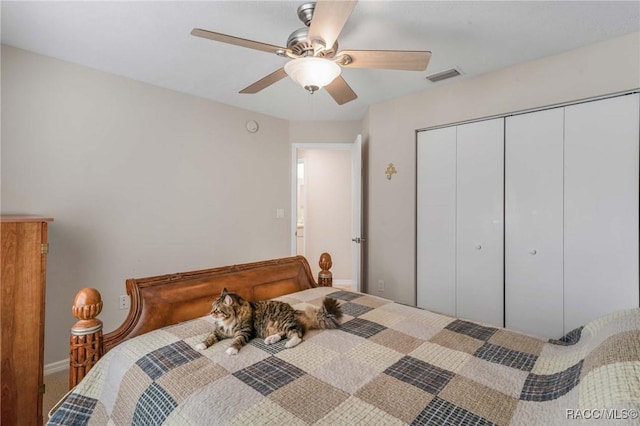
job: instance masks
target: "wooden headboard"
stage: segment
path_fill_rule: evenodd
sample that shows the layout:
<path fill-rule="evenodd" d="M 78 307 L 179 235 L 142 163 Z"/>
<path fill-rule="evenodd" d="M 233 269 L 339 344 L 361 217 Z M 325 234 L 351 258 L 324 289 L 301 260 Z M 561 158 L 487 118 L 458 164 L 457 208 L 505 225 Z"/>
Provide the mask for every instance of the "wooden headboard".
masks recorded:
<path fill-rule="evenodd" d="M 224 287 L 250 301 L 269 299 L 319 286 L 331 286 L 331 257 L 324 252 L 319 263 L 322 270 L 319 275 L 319 283 L 314 280 L 307 260 L 301 256 L 290 257 L 203 270 L 170 274 L 145 278 L 126 280 L 126 289 L 131 301 L 131 308 L 123 324 L 112 332 L 102 335 L 102 323 L 97 317 L 103 305 L 101 296 L 97 289 L 87 288 L 78 291 L 71 311 L 79 320 L 71 330 L 70 353 L 70 387 L 75 386 L 103 354 L 118 344 L 135 336 L 160 328 L 204 316 L 210 312 L 212 301 L 219 296 Z"/>

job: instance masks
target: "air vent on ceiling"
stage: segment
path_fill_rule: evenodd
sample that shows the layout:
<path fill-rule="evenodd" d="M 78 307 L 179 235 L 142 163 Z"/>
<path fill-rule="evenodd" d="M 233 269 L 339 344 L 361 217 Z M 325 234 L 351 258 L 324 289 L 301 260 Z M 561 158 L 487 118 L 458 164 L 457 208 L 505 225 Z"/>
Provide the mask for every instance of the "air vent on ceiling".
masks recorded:
<path fill-rule="evenodd" d="M 437 82 L 462 75 L 462 73 L 460 69 L 456 67 L 433 74 L 426 76 L 426 79 L 432 82 Z"/>

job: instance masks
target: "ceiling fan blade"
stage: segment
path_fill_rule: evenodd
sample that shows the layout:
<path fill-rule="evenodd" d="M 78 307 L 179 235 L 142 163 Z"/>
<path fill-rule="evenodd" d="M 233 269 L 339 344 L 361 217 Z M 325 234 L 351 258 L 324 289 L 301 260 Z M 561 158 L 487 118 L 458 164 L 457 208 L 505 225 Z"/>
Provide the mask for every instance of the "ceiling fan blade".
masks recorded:
<path fill-rule="evenodd" d="M 284 67 L 282 67 L 245 88 L 238 93 L 245 94 L 254 94 L 279 81 L 287 76 L 284 70 Z"/>
<path fill-rule="evenodd" d="M 324 40 L 328 49 L 333 46 L 356 4 L 357 0 L 342 1 L 326 0 L 318 0 L 313 11 L 313 17 L 309 29 L 308 36 L 309 40 L 320 39 Z"/>
<path fill-rule="evenodd" d="M 276 53 L 279 51 L 283 51 L 288 50 L 282 47 L 254 41 L 219 33 L 197 28 L 195 28 L 191 31 L 191 35 L 225 43 L 262 51 L 272 53 Z"/>
<path fill-rule="evenodd" d="M 358 97 L 342 76 L 338 76 L 328 85 L 324 87 L 334 100 L 340 105 L 342 105 L 346 103 L 356 99 Z"/>
<path fill-rule="evenodd" d="M 427 67 L 432 53 L 428 51 L 409 51 L 387 50 L 345 50 L 340 52 L 336 55 L 338 58 L 337 62 L 344 67 L 359 68 L 369 68 L 388 69 L 403 70 L 424 71 Z M 340 55 L 347 55 L 351 60 L 344 64 L 340 60 Z"/>

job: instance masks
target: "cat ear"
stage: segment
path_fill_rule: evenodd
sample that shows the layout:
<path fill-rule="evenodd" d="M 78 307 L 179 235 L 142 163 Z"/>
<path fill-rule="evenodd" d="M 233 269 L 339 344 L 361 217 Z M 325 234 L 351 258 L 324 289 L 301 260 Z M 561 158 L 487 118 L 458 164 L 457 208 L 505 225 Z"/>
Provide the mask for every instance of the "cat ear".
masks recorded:
<path fill-rule="evenodd" d="M 221 296 L 223 296 L 227 295 L 228 291 L 226 288 L 223 288 L 221 292 Z"/>
<path fill-rule="evenodd" d="M 233 299 L 228 295 L 226 295 L 224 300 L 225 304 L 229 306 L 233 304 Z"/>

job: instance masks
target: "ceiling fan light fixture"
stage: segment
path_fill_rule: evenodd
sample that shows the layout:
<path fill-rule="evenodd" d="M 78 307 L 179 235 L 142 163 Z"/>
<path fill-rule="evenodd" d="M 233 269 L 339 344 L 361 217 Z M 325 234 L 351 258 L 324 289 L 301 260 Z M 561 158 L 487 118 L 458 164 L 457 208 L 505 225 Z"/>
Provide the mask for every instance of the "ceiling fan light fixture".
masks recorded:
<path fill-rule="evenodd" d="M 293 80 L 311 93 L 312 93 L 329 84 L 340 75 L 341 69 L 335 62 L 327 59 L 315 57 L 303 57 L 292 60 L 285 64 L 284 69 L 286 73 Z"/>

